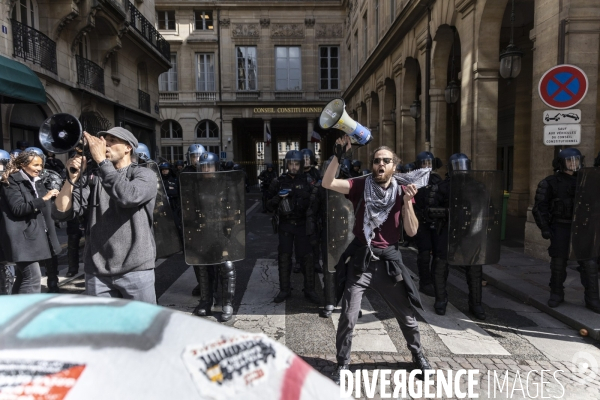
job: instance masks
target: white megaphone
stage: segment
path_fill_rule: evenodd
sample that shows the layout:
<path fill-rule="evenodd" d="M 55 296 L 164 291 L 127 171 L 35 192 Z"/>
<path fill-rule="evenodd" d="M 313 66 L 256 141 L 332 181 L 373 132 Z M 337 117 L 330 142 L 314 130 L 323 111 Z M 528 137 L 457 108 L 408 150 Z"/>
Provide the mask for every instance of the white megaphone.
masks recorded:
<path fill-rule="evenodd" d="M 339 98 L 331 101 L 325 106 L 319 118 L 319 124 L 321 128 L 325 130 L 335 128 L 343 131 L 349 136 L 352 143 L 361 146 L 368 144 L 372 139 L 371 131 L 351 118 L 345 110 L 345 103 L 343 99 Z"/>

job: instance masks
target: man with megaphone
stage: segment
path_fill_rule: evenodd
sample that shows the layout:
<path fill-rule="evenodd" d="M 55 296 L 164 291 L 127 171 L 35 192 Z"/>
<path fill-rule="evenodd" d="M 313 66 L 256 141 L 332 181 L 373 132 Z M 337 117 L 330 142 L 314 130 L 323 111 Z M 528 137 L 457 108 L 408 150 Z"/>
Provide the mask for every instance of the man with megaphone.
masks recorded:
<path fill-rule="evenodd" d="M 84 131 L 84 137 L 89 147 L 89 153 L 98 166 L 89 176 L 88 181 L 81 181 L 88 161 L 85 156 L 76 156 L 67 161 L 68 178 L 56 199 L 52 209 L 52 217 L 58 221 L 65 221 L 87 214 L 87 223 L 84 258 L 86 294 L 103 297 L 116 297 L 156 303 L 154 268 L 156 249 L 152 228 L 153 224 L 153 213 L 157 192 L 156 175 L 151 169 L 139 167 L 132 160 L 132 153 L 138 146 L 138 141 L 131 132 L 121 127 L 115 127 L 107 131 L 99 132 L 97 138 Z"/>

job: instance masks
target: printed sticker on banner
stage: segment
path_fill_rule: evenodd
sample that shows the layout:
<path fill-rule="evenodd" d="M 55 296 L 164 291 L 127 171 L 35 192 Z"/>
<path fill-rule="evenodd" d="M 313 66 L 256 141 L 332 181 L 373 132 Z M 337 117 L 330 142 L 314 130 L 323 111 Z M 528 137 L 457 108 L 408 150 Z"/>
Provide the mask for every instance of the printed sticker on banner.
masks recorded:
<path fill-rule="evenodd" d="M 40 400 L 44 399 L 63 400 L 75 385 L 86 366 L 82 364 L 67 363 L 59 361 L 17 360 L 5 360 L 0 360 L 0 399 L 5 400 Z"/>
<path fill-rule="evenodd" d="M 274 382 L 273 379 L 279 380 L 285 370 L 290 366 L 293 359 L 293 353 L 278 343 L 269 339 L 264 334 L 246 334 L 234 336 L 223 336 L 219 339 L 200 345 L 191 345 L 186 347 L 182 356 L 183 362 L 190 373 L 201 395 L 221 399 L 231 398 L 244 392 L 252 387 L 266 383 L 265 388 L 265 394 L 272 389 L 278 390 L 281 386 L 280 382 Z"/>

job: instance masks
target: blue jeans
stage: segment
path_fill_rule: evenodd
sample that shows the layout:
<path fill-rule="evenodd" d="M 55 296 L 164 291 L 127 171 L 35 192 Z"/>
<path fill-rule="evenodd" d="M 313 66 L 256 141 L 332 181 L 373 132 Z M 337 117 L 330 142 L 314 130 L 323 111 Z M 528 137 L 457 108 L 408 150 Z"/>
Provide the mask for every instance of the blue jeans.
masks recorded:
<path fill-rule="evenodd" d="M 14 285 L 12 289 L 12 294 L 24 294 L 41 293 L 41 274 L 40 267 L 38 262 L 17 262 L 15 267 L 16 277 Z"/>
<path fill-rule="evenodd" d="M 91 296 L 104 297 L 113 297 L 140 301 L 156 305 L 155 278 L 154 270 L 145 270 L 143 271 L 134 271 L 123 274 L 111 276 L 98 276 L 86 273 L 85 280 L 86 294 Z"/>

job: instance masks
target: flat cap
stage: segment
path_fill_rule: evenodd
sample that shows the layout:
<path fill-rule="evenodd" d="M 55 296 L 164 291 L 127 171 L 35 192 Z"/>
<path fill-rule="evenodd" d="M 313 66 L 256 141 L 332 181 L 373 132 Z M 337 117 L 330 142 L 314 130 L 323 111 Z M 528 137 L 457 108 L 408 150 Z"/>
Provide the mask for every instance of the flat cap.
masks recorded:
<path fill-rule="evenodd" d="M 99 137 L 109 134 L 125 141 L 129 143 L 132 148 L 132 153 L 138 146 L 138 141 L 132 133 L 126 129 L 121 127 L 114 127 L 106 131 L 102 131 L 98 133 Z"/>

